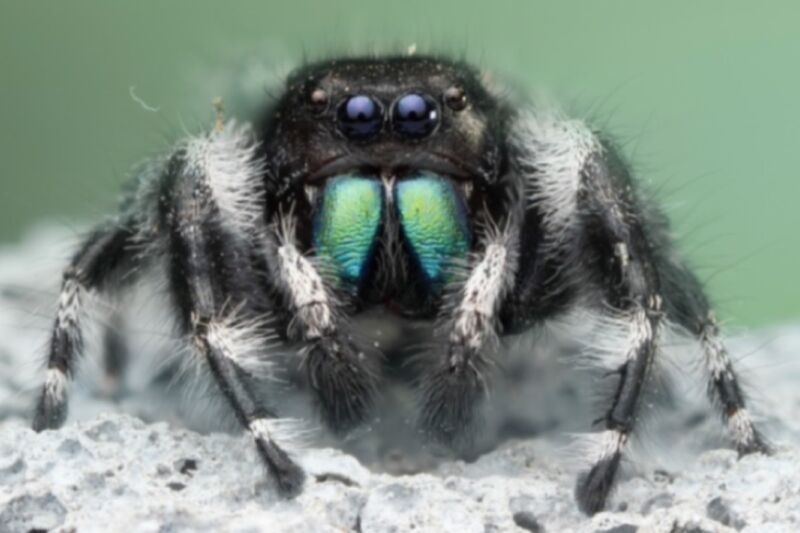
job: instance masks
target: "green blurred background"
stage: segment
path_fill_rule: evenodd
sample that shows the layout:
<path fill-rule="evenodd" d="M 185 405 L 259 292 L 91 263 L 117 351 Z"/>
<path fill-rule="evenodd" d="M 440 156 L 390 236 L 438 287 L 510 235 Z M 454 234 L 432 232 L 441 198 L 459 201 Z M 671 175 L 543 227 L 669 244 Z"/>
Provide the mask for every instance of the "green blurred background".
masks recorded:
<path fill-rule="evenodd" d="M 270 60 L 312 57 L 338 50 L 367 50 L 372 46 L 417 44 L 419 49 L 462 53 L 482 66 L 515 78 L 523 87 L 544 88 L 559 96 L 572 111 L 617 134 L 642 179 L 658 190 L 673 219 L 681 246 L 708 284 L 724 318 L 737 325 L 758 325 L 800 318 L 800 251 L 796 234 L 800 221 L 796 205 L 800 192 L 797 147 L 800 130 L 800 2 L 664 2 L 402 1 L 293 0 L 289 2 L 111 1 L 30 2 L 4 0 L 0 6 L 0 121 L 0 243 L 18 240 L 32 224 L 46 219 L 69 227 L 99 218 L 114 208 L 117 191 L 134 163 L 165 148 L 185 131 L 211 122 L 210 100 L 215 95 L 199 74 L 217 70 L 246 51 Z M 130 97 L 130 87 L 159 112 L 146 111 Z"/>

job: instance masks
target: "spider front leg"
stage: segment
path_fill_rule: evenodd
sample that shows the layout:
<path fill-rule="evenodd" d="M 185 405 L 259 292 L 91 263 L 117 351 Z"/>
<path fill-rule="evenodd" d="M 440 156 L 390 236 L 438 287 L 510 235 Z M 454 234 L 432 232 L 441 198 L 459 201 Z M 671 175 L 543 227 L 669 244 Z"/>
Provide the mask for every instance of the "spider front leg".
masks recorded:
<path fill-rule="evenodd" d="M 84 312 L 86 294 L 91 291 L 101 291 L 107 288 L 109 281 L 122 270 L 122 266 L 134 258 L 129 247 L 133 233 L 130 222 L 124 222 L 101 227 L 95 230 L 88 236 L 64 273 L 60 294 L 57 313 L 50 340 L 45 381 L 35 409 L 33 429 L 39 431 L 60 427 L 66 419 L 68 406 L 67 385 L 75 370 L 76 360 L 82 350 L 83 342 L 82 316 Z"/>
<path fill-rule="evenodd" d="M 598 273 L 605 296 L 604 304 L 611 308 L 614 322 L 621 318 L 628 324 L 624 362 L 618 367 L 619 382 L 611 404 L 603 420 L 606 430 L 601 436 L 600 452 L 593 466 L 578 479 L 576 494 L 581 509 L 590 514 L 602 509 L 611 490 L 624 448 L 635 425 L 639 404 L 657 348 L 656 343 L 662 316 L 674 319 L 693 332 L 702 345 L 710 377 L 709 392 L 718 401 L 740 454 L 770 451 L 769 446 L 750 418 L 736 374 L 720 339 L 718 329 L 700 284 L 686 268 L 675 260 L 672 244 L 633 190 L 627 171 L 610 146 L 601 144 L 601 150 L 587 157 L 581 173 L 581 187 L 577 199 L 577 211 L 586 245 L 598 260 L 589 267 Z"/>
<path fill-rule="evenodd" d="M 445 306 L 446 319 L 442 331 L 447 341 L 441 354 L 436 357 L 431 368 L 425 369 L 422 379 L 422 406 L 421 427 L 431 438 L 448 446 L 455 445 L 460 437 L 470 438 L 470 431 L 474 428 L 476 405 L 488 388 L 486 373 L 490 370 L 492 352 L 496 349 L 498 340 L 498 312 L 514 279 L 517 260 L 516 226 L 509 223 L 504 231 L 491 231 L 485 240 L 485 246 L 461 287 L 452 306 Z"/>
<path fill-rule="evenodd" d="M 661 281 L 653 249 L 657 246 L 628 170 L 611 147 L 604 144 L 581 121 L 565 119 L 557 113 L 531 111 L 520 115 L 514 129 L 514 163 L 518 172 L 526 178 L 531 209 L 541 217 L 538 260 L 542 267 L 531 271 L 544 271 L 548 261 L 555 261 L 554 277 L 569 288 L 555 299 L 592 307 L 616 327 L 621 325 L 626 332 L 615 354 L 610 354 L 619 379 L 612 400 L 602 420 L 606 430 L 592 438 L 599 442 L 589 468 L 579 476 L 575 492 L 579 508 L 589 515 L 602 510 L 613 487 L 624 450 L 635 427 L 641 399 L 653 361 L 662 313 Z M 535 291 L 524 298 L 533 306 L 541 305 L 536 299 L 547 301 L 551 283 L 540 280 L 541 296 Z"/>
<path fill-rule="evenodd" d="M 604 296 L 602 305 L 614 321 L 622 321 L 626 331 L 620 351 L 623 359 L 616 371 L 619 378 L 615 393 L 603 419 L 605 430 L 600 436 L 600 446 L 592 466 L 578 478 L 575 496 L 581 509 L 589 515 L 602 510 L 613 487 L 624 449 L 634 429 L 641 400 L 654 359 L 663 303 L 657 262 L 650 249 L 654 244 L 639 205 L 630 187 L 626 186 L 629 178 L 621 166 L 617 166 L 601 152 L 588 156 L 581 172 L 580 190 L 577 199 L 577 214 L 587 252 L 597 260 L 588 267 L 595 272 Z"/>
<path fill-rule="evenodd" d="M 627 168 L 611 145 L 600 140 L 581 121 L 565 119 L 558 114 L 530 112 L 520 115 L 514 133 L 515 165 L 528 184 L 532 209 L 542 217 L 542 257 L 562 264 L 554 271 L 568 281 L 569 290 L 558 294 L 575 293 L 581 305 L 588 305 L 603 316 L 600 325 L 625 331 L 622 339 L 615 339 L 617 353 L 607 355 L 619 379 L 614 395 L 603 419 L 605 431 L 597 436 L 598 446 L 591 466 L 578 478 L 576 497 L 581 509 L 590 514 L 602 509 L 612 488 L 624 449 L 634 428 L 641 397 L 657 348 L 658 331 L 664 316 L 688 330 L 702 343 L 710 376 L 710 393 L 721 404 L 729 428 L 741 453 L 768 451 L 769 447 L 750 419 L 736 375 L 719 338 L 717 327 L 700 283 L 678 259 L 669 235 L 667 222 L 657 209 L 643 201 Z M 547 300 L 548 290 L 525 297 L 524 301 Z"/>
<path fill-rule="evenodd" d="M 172 294 L 180 316 L 180 325 L 189 337 L 195 354 L 207 367 L 238 420 L 250 432 L 260 456 L 283 496 L 293 496 L 301 490 L 306 474 L 274 439 L 278 428 L 275 414 L 258 402 L 251 391 L 241 363 L 246 351 L 256 351 L 261 358 L 267 357 L 267 342 L 259 342 L 259 326 L 257 318 L 247 315 L 255 312 L 251 303 L 258 295 L 246 292 L 257 287 L 254 267 L 248 259 L 246 247 L 256 229 L 246 227 L 224 216 L 225 197 L 213 193 L 222 186 L 245 188 L 247 184 L 244 176 L 256 165 L 234 146 L 225 151 L 225 138 L 231 131 L 213 132 L 208 138 L 198 140 L 173 156 L 162 182 L 163 193 L 158 197 L 161 226 L 167 230 L 168 261 Z M 237 320 L 230 310 L 245 314 L 244 319 Z M 226 164 L 225 173 L 220 173 L 219 158 Z M 239 162 L 241 169 L 229 165 L 230 161 Z M 258 191 L 249 191 L 256 196 Z"/>
<path fill-rule="evenodd" d="M 378 378 L 374 361 L 354 341 L 345 322 L 340 315 L 336 300 L 316 266 L 296 247 L 292 222 L 283 218 L 279 223 L 276 234 L 267 239 L 267 261 L 270 265 L 274 281 L 288 305 L 291 316 L 287 329 L 290 337 L 299 338 L 305 345 L 302 351 L 309 381 L 318 398 L 318 405 L 329 428 L 340 435 L 365 420 L 373 404 Z"/>

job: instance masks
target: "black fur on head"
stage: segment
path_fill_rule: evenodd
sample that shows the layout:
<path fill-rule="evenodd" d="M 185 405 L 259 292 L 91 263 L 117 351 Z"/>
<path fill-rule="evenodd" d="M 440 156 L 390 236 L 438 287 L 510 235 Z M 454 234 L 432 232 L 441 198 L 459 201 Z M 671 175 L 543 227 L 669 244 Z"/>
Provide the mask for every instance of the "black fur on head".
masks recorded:
<path fill-rule="evenodd" d="M 450 179 L 461 190 L 470 221 L 502 221 L 509 208 L 508 157 L 507 131 L 513 114 L 509 104 L 492 93 L 480 72 L 467 63 L 431 56 L 394 56 L 387 58 L 362 57 L 324 60 L 302 66 L 288 76 L 283 96 L 264 114 L 257 130 L 264 141 L 263 148 L 268 171 L 266 177 L 267 213 L 294 213 L 298 243 L 308 252 L 311 248 L 311 221 L 328 177 L 349 174 L 379 178 L 390 190 L 392 181 L 422 172 L 430 172 Z M 397 224 L 390 213 L 384 217 L 371 268 L 374 275 L 363 278 L 361 300 L 375 302 L 402 299 L 399 307 L 417 314 L 432 305 L 430 288 L 420 284 L 420 274 L 404 247 Z M 406 97 L 428 106 L 430 121 L 419 129 L 410 129 L 403 123 L 401 109 Z M 363 119 L 355 131 L 347 122 L 347 107 L 352 98 L 360 98 L 371 115 L 356 106 Z"/>

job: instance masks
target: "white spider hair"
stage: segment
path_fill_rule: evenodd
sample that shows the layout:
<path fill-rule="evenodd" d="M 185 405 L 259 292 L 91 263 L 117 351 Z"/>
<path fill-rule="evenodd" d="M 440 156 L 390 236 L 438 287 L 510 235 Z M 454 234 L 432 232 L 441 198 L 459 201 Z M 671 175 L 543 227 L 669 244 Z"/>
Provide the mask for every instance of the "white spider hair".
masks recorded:
<path fill-rule="evenodd" d="M 553 237 L 557 244 L 568 236 L 570 228 L 574 228 L 577 209 L 578 194 L 581 184 L 581 172 L 591 155 L 603 154 L 603 147 L 589 127 L 582 120 L 568 119 L 557 109 L 529 109 L 521 112 L 515 120 L 512 142 L 519 151 L 518 160 L 527 173 L 524 185 L 528 201 L 542 213 L 547 234 Z"/>
<path fill-rule="evenodd" d="M 250 127 L 246 125 L 239 126 L 233 121 L 229 121 L 220 129 L 213 129 L 205 135 L 190 138 L 185 144 L 187 172 L 205 176 L 206 182 L 210 188 L 220 213 L 219 221 L 235 235 L 250 235 L 256 229 L 263 214 L 263 198 L 264 194 L 262 182 L 265 163 L 257 154 L 258 145 Z"/>

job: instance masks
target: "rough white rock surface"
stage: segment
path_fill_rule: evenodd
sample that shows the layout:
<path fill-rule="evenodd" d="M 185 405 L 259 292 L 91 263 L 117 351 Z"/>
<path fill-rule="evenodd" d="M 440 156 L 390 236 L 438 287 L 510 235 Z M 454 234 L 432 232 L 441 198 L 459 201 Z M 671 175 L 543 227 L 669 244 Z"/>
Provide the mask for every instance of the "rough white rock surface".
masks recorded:
<path fill-rule="evenodd" d="M 72 424 L 59 431 L 37 435 L 17 421 L 5 423 L 0 432 L 0 531 L 27 531 L 32 529 L 94 531 L 265 531 L 275 532 L 324 531 L 390 532 L 395 531 L 499 532 L 504 531 L 677 531 L 797 531 L 800 524 L 800 454 L 791 449 L 772 457 L 748 457 L 739 461 L 732 450 L 709 450 L 682 472 L 651 472 L 623 483 L 612 503 L 613 510 L 588 519 L 577 512 L 572 497 L 573 477 L 540 453 L 535 442 L 517 442 L 484 456 L 472 464 L 445 462 L 432 472 L 406 476 L 372 473 L 351 456 L 331 449 L 313 449 L 302 455 L 302 462 L 315 478 L 295 501 L 281 501 L 265 478 L 247 438 L 220 434 L 204 435 L 159 423 L 149 425 L 125 415 L 103 415 L 93 420 Z"/>
<path fill-rule="evenodd" d="M 49 231 L 33 235 L 22 245 L 0 252 L 0 532 L 55 531 L 206 531 L 275 532 L 336 531 L 387 532 L 466 532 L 545 531 L 629 532 L 800 531 L 800 423 L 796 414 L 800 411 L 800 328 L 778 328 L 730 340 L 754 390 L 759 390 L 756 403 L 779 450 L 773 457 L 749 456 L 739 460 L 720 437 L 719 424 L 698 394 L 667 395 L 663 415 L 645 428 L 642 443 L 607 511 L 588 519 L 577 511 L 572 496 L 575 458 L 564 452 L 563 432 L 585 430 L 592 417 L 591 394 L 570 369 L 512 380 L 497 388 L 495 403 L 504 405 L 505 427 L 524 428 L 531 438 L 508 438 L 472 462 L 438 458 L 394 437 L 408 431 L 407 420 L 388 417 L 354 436 L 343 446 L 356 455 L 325 446 L 324 436 L 296 454 L 311 476 L 306 490 L 294 501 L 281 501 L 266 478 L 248 438 L 242 434 L 188 430 L 208 428 L 178 408 L 178 393 L 151 382 L 153 373 L 139 368 L 122 395 L 109 395 L 88 355 L 82 378 L 73 388 L 71 417 L 63 429 L 36 434 L 27 428 L 55 286 L 59 278 L 55 268 L 65 249 L 63 235 Z M 537 413 L 523 422 L 520 413 Z M 686 387 L 695 394 L 702 385 Z"/>

